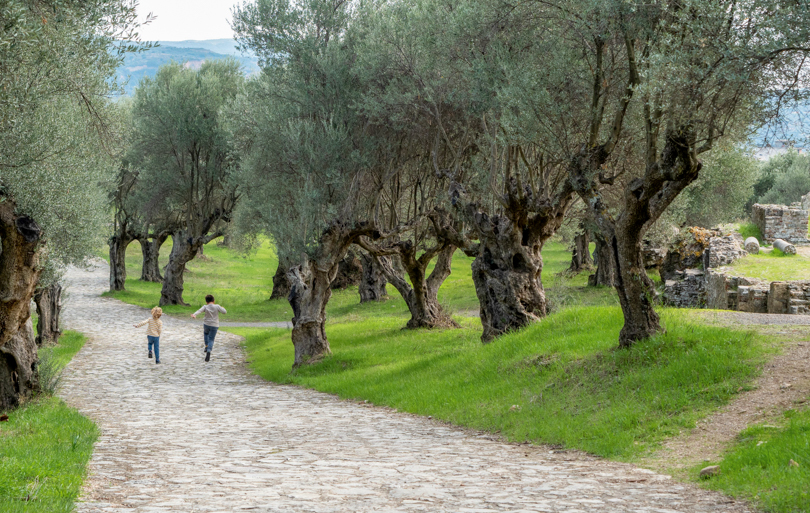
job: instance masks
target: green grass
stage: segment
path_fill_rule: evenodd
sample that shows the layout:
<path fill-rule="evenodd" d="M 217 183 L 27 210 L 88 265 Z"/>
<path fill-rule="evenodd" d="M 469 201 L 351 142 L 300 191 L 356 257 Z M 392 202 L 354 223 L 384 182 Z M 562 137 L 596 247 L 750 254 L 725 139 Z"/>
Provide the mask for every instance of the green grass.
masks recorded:
<path fill-rule="evenodd" d="M 706 487 L 753 501 L 765 511 L 776 513 L 810 512 L 810 409 L 800 411 L 790 410 L 785 413 L 786 425 L 781 427 L 762 425 L 749 427 L 738 436 L 736 445 L 727 452 L 723 460 L 718 463 L 721 468 L 721 474 L 701 482 Z M 798 466 L 790 465 L 792 459 Z"/>
<path fill-rule="evenodd" d="M 362 399 L 422 415 L 428 415 L 461 425 L 500 433 L 510 440 L 548 443 L 627 461 L 647 453 L 665 438 L 694 427 L 695 421 L 725 403 L 755 376 L 769 348 L 752 332 L 688 324 L 686 311 L 666 310 L 663 315 L 669 332 L 625 350 L 614 350 L 623 318 L 618 307 L 574 308 L 565 309 L 530 327 L 482 346 L 478 321 L 466 319 L 461 330 L 401 330 L 402 319 L 381 319 L 334 323 L 326 328 L 334 355 L 321 363 L 290 372 L 294 352 L 287 330 L 228 329 L 245 337 L 251 368 L 263 378 L 276 382 L 297 384 L 353 399 Z"/>
<path fill-rule="evenodd" d="M 171 315 L 190 315 L 203 304 L 205 295 L 211 293 L 228 311 L 222 320 L 233 321 L 287 321 L 293 316 L 288 303 L 284 300 L 268 301 L 272 288 L 272 278 L 277 266 L 277 257 L 271 244 L 265 240 L 256 253 L 247 255 L 210 243 L 205 248 L 206 259 L 190 261 L 184 280 L 184 298 L 191 306 L 166 306 L 163 311 Z M 587 272 L 571 279 L 559 275 L 570 264 L 570 253 L 563 244 L 551 242 L 543 250 L 544 266 L 543 281 L 554 308 L 576 305 L 596 305 L 617 304 L 613 289 L 587 287 Z M 359 296 L 356 287 L 335 291 L 328 304 L 327 313 L 330 319 L 340 318 L 399 317 L 408 315 L 407 307 L 396 289 L 389 285 L 387 289 L 391 300 L 381 303 L 359 305 Z M 451 313 L 465 314 L 479 309 L 471 274 L 471 264 L 473 259 L 458 251 L 454 256 L 451 274 L 440 289 L 439 300 Z M 139 243 L 135 242 L 128 246 L 126 291 L 104 294 L 146 308 L 157 306 L 160 296 L 161 284 L 139 281 L 142 259 Z M 171 248 L 171 238 L 161 249 L 160 265 L 166 264 Z"/>
<path fill-rule="evenodd" d="M 799 254 L 795 255 L 785 255 L 775 248 L 770 251 L 763 251 L 755 255 L 751 254 L 733 263 L 731 267 L 734 269 L 735 273 L 743 276 L 762 279 L 770 281 L 805 280 L 810 279 L 810 258 Z"/>
<path fill-rule="evenodd" d="M 754 236 L 758 240 L 761 245 L 764 244 L 764 238 L 759 228 L 756 224 L 748 222 L 750 223 L 741 223 L 738 228 L 739 233 L 740 233 L 744 240 L 750 237 Z"/>
<path fill-rule="evenodd" d="M 5 413 L 9 416 L 9 421 L 0 423 L 0 511 L 7 513 L 44 513 L 69 512 L 74 510 L 74 503 L 79 494 L 93 446 L 98 436 L 98 430 L 94 423 L 67 406 L 59 398 L 41 396 L 17 409 Z M 60 339 L 59 346 L 40 349 L 40 358 L 51 358 L 57 366 L 64 367 L 82 346 L 86 340 L 81 334 L 68 331 Z"/>

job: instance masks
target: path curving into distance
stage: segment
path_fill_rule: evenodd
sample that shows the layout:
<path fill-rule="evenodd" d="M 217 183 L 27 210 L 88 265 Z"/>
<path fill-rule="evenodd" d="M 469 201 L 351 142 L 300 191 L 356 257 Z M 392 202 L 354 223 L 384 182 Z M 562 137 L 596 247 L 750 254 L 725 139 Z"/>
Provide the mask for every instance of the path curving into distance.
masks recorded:
<path fill-rule="evenodd" d="M 161 342 L 161 365 L 147 358 L 145 331 L 131 326 L 149 315 L 146 310 L 99 296 L 108 287 L 108 268 L 101 266 L 89 271 L 73 269 L 68 273 L 69 295 L 63 316 L 65 327 L 85 333 L 90 339 L 66 369 L 62 398 L 98 423 L 102 433 L 93 455 L 78 512 L 254 512 L 511 511 L 586 512 L 607 511 L 673 512 L 745 512 L 747 507 L 722 495 L 672 481 L 669 477 L 629 465 L 601 460 L 574 452 L 553 453 L 548 447 L 501 443 L 488 435 L 442 424 L 430 419 L 347 401 L 315 391 L 265 382 L 247 371 L 238 338 L 220 331 L 210 363 L 204 363 L 201 328 L 194 323 L 166 317 Z"/>

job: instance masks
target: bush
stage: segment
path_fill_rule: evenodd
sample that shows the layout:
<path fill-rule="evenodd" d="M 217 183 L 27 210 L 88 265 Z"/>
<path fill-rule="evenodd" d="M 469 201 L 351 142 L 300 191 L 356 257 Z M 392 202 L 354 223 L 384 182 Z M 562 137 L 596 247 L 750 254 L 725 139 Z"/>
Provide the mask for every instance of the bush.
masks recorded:
<path fill-rule="evenodd" d="M 810 192 L 810 156 L 798 154 L 794 149 L 784 154 L 774 157 L 762 165 L 759 176 L 754 184 L 754 194 L 749 203 L 781 204 L 786 205 L 800 200 L 802 196 Z"/>

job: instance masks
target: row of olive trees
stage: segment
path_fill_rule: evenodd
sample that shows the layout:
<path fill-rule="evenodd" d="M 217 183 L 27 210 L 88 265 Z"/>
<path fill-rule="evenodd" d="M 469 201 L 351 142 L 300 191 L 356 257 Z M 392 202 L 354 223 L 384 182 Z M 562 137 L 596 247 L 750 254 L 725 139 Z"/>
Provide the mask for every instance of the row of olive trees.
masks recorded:
<path fill-rule="evenodd" d="M 614 281 L 625 319 L 619 342 L 625 347 L 662 330 L 653 305 L 653 285 L 644 270 L 640 246 L 646 232 L 701 173 L 703 158 L 722 144 L 732 146 L 750 125 L 768 117 L 769 96 L 800 90 L 805 78 L 804 59 L 810 49 L 808 5 L 776 1 L 722 2 L 533 1 L 517 3 L 494 0 L 453 2 L 397 0 L 362 2 L 343 0 L 308 0 L 294 4 L 281 0 L 255 0 L 235 9 L 237 39 L 262 58 L 263 72 L 233 104 L 231 117 L 244 183 L 250 183 L 245 204 L 277 243 L 282 261 L 290 264 L 296 366 L 330 352 L 323 325 L 330 284 L 345 253 L 355 244 L 379 259 L 390 283 L 399 283 L 413 315 L 409 326 L 447 325 L 433 297 L 450 268 L 445 264 L 457 248 L 475 257 L 472 267 L 486 341 L 545 316 L 548 307 L 542 284 L 542 246 L 559 228 L 572 206 L 579 204 L 596 226 L 597 242 L 614 270 Z M 433 275 L 424 276 L 431 259 L 438 258 Z"/>
<path fill-rule="evenodd" d="M 29 308 L 32 297 L 36 297 L 40 311 L 39 342 L 44 343 L 58 334 L 58 321 L 47 310 L 48 304 L 58 307 L 60 290 L 57 282 L 65 265 L 82 263 L 104 229 L 106 203 L 104 184 L 110 180 L 118 152 L 122 120 L 108 99 L 115 85 L 112 78 L 125 52 L 138 50 L 134 6 L 120 1 L 31 0 L 27 1 L 0 1 L 0 245 L 0 410 L 12 407 L 37 388 L 37 344 L 33 336 Z"/>
<path fill-rule="evenodd" d="M 118 173 L 116 186 L 110 196 L 115 213 L 112 234 L 109 239 L 110 255 L 110 290 L 124 290 L 126 278 L 125 256 L 128 245 L 136 239 L 140 242 L 144 261 L 141 280 L 163 283 L 159 305 L 183 304 L 183 275 L 186 266 L 208 242 L 223 235 L 225 226 L 230 220 L 239 195 L 234 175 L 238 162 L 232 147 L 232 139 L 226 131 L 222 110 L 243 88 L 244 76 L 236 60 L 205 62 L 197 71 L 175 63 L 161 67 L 154 78 L 144 78 L 135 91 L 134 99 L 123 107 L 128 113 L 127 148 Z M 163 277 L 158 264 L 159 249 L 170 235 L 172 239 L 172 250 Z"/>

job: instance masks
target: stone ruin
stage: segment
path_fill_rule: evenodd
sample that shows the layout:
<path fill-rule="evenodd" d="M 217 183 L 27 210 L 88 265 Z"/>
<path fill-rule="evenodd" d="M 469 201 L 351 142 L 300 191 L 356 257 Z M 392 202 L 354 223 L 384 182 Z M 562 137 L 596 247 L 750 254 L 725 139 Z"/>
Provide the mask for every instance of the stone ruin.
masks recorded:
<path fill-rule="evenodd" d="M 771 243 L 778 238 L 794 244 L 805 244 L 810 243 L 808 239 L 808 209 L 802 205 L 810 202 L 810 193 L 802 198 L 802 204 L 796 204 L 789 206 L 765 204 L 754 204 L 752 208 L 752 219 L 761 232 L 765 241 Z"/>
<path fill-rule="evenodd" d="M 748 254 L 742 247 L 743 241 L 739 234 L 721 235 L 719 231 L 692 228 L 672 244 L 661 268 L 662 278 L 665 282 L 663 298 L 665 304 L 678 307 L 705 308 L 757 313 L 801 314 L 810 315 L 810 281 L 770 282 L 763 280 L 732 275 L 728 265 Z M 702 248 L 701 258 L 696 257 Z"/>

